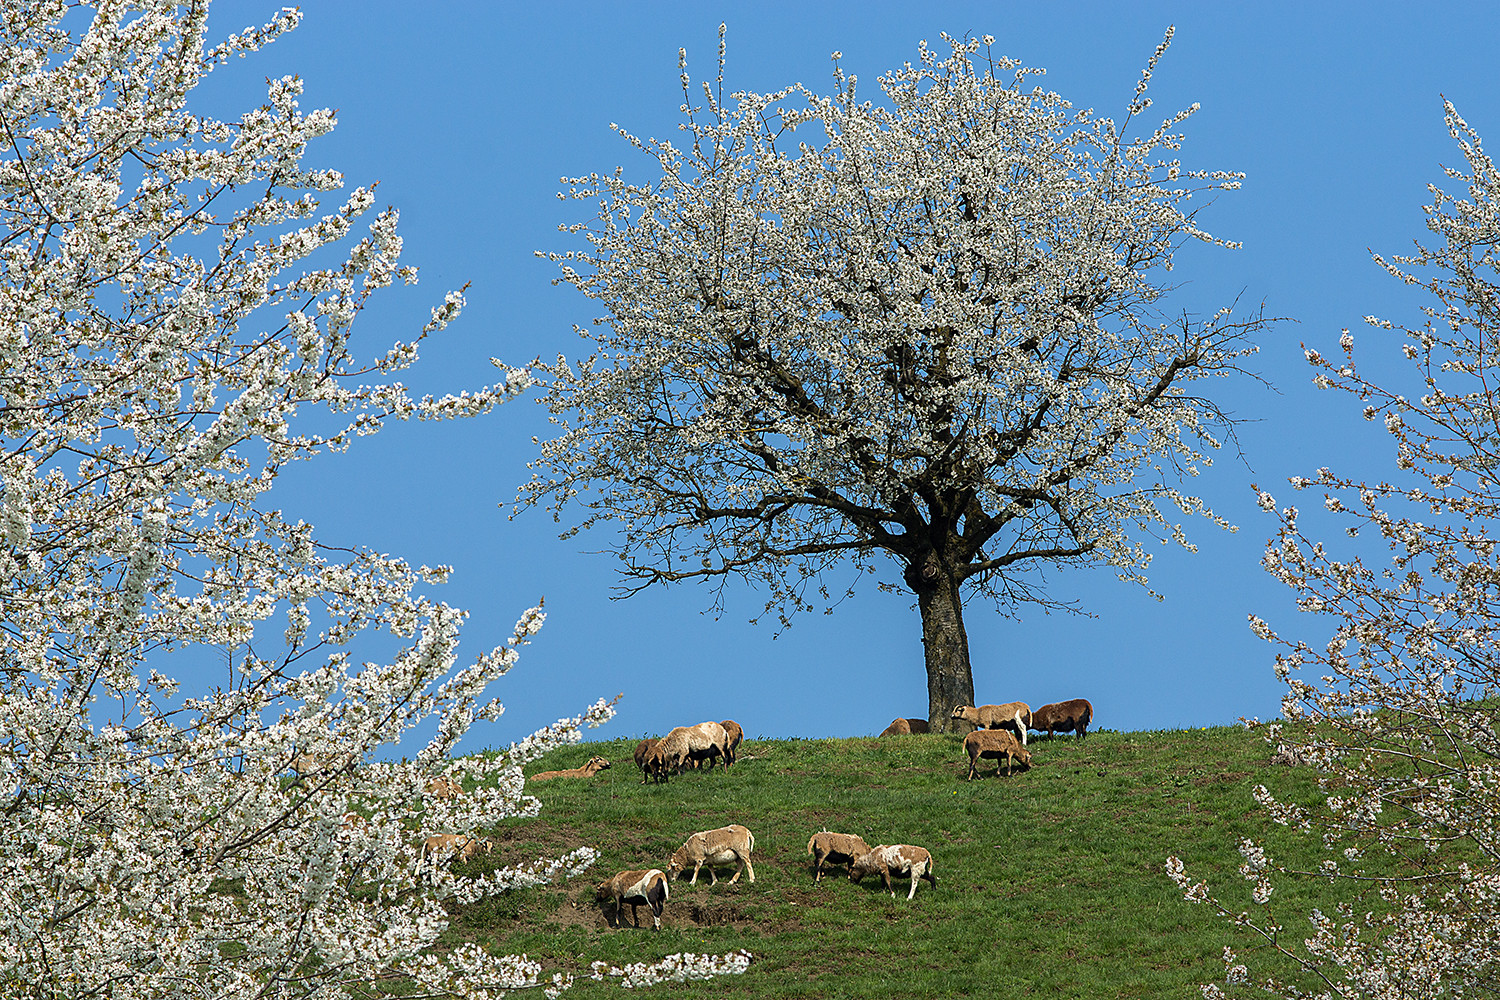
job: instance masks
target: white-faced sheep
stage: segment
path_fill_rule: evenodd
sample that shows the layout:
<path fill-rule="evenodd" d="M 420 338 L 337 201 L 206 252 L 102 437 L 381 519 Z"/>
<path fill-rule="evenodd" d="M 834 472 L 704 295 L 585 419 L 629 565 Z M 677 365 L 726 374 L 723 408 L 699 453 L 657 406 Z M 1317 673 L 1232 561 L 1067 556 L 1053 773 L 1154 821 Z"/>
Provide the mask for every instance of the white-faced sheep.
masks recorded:
<path fill-rule="evenodd" d="M 591 777 L 599 772 L 612 766 L 608 760 L 599 756 L 593 756 L 585 764 L 577 768 L 539 772 L 530 776 L 527 781 L 543 781 L 558 778 L 582 778 Z"/>
<path fill-rule="evenodd" d="M 1012 763 L 1017 761 L 1029 768 L 1031 764 L 1031 754 L 1008 730 L 977 730 L 965 736 L 964 747 L 969 759 L 968 779 L 972 780 L 978 774 L 977 765 L 979 758 L 996 759 L 998 776 L 999 770 L 999 760 L 1004 759 L 1007 777 L 1011 774 Z"/>
<path fill-rule="evenodd" d="M 911 883 L 908 900 L 914 897 L 918 880 L 925 877 L 935 889 L 936 883 L 931 853 L 925 849 L 910 845 L 880 845 L 856 859 L 850 865 L 848 878 L 857 883 L 867 874 L 880 874 L 885 888 L 895 896 L 891 881 L 891 874 L 909 876 Z"/>
<path fill-rule="evenodd" d="M 882 737 L 899 735 L 926 734 L 930 732 L 930 725 L 927 719 L 913 718 L 896 718 L 886 729 L 879 734 Z"/>
<path fill-rule="evenodd" d="M 724 759 L 726 768 L 736 761 L 738 747 L 743 739 L 743 728 L 733 720 L 722 720 L 720 724 L 726 732 L 726 742 L 724 748 Z"/>
<path fill-rule="evenodd" d="M 750 856 L 754 846 L 754 837 L 746 827 L 739 825 L 731 825 L 721 828 L 695 833 L 671 856 L 668 871 L 670 877 L 677 877 L 690 866 L 694 870 L 689 884 L 695 884 L 701 868 L 708 865 L 711 885 L 716 884 L 715 866 L 738 864 L 736 872 L 729 880 L 731 884 L 738 880 L 742 872 L 748 873 L 748 882 L 755 883 L 755 875 Z"/>
<path fill-rule="evenodd" d="M 644 904 L 650 906 L 653 917 L 653 930 L 660 930 L 662 912 L 669 895 L 668 879 L 659 869 L 623 871 L 598 884 L 595 897 L 600 903 L 612 902 L 614 921 L 607 909 L 605 914 L 607 923 L 611 926 L 618 926 L 621 907 L 626 903 L 631 904 L 634 926 L 639 927 L 637 906 Z"/>
<path fill-rule="evenodd" d="M 719 722 L 709 721 L 692 726 L 676 727 L 663 737 L 658 747 L 665 769 L 680 774 L 689 760 L 707 761 L 708 769 L 712 768 L 714 759 L 723 756 L 727 737 L 723 726 Z"/>
<path fill-rule="evenodd" d="M 1059 703 L 1053 703 L 1042 706 L 1033 713 L 1029 722 L 1030 728 L 1039 731 L 1045 731 L 1050 739 L 1056 730 L 1062 732 L 1075 731 L 1079 740 L 1084 738 L 1092 717 L 1092 706 L 1086 699 L 1078 698 Z"/>
<path fill-rule="evenodd" d="M 850 865 L 855 859 L 868 853 L 871 849 L 865 841 L 857 835 L 834 833 L 825 830 L 813 835 L 808 842 L 808 852 L 814 859 L 815 882 L 821 881 L 821 870 L 824 863 Z"/>
<path fill-rule="evenodd" d="M 954 709 L 951 718 L 968 722 L 977 729 L 1007 729 L 1015 733 L 1023 745 L 1026 743 L 1028 727 L 1032 712 L 1025 702 L 1013 702 L 1002 705 L 968 706 L 960 706 Z"/>

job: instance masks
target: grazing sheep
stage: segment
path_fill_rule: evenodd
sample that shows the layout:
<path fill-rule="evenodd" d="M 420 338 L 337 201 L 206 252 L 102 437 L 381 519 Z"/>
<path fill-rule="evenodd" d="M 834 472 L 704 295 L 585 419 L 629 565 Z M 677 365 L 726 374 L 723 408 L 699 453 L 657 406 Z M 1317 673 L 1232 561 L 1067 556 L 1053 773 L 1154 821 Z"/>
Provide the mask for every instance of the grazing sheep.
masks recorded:
<path fill-rule="evenodd" d="M 954 709 L 951 718 L 956 720 L 961 719 L 968 722 L 977 729 L 990 729 L 1005 728 L 1015 733 L 1024 746 L 1026 742 L 1028 727 L 1032 712 L 1025 702 L 1013 702 L 1002 705 L 961 706 Z"/>
<path fill-rule="evenodd" d="M 882 737 L 899 735 L 926 734 L 930 732 L 930 725 L 927 719 L 913 718 L 896 718 L 886 729 L 879 734 Z"/>
<path fill-rule="evenodd" d="M 1039 731 L 1045 731 L 1050 739 L 1056 730 L 1061 732 L 1076 731 L 1078 740 L 1084 738 L 1092 717 L 1092 705 L 1085 699 L 1079 698 L 1062 702 L 1043 705 L 1032 714 L 1029 723 L 1030 728 Z"/>
<path fill-rule="evenodd" d="M 724 748 L 724 755 L 725 767 L 729 766 L 735 762 L 737 755 L 737 749 L 743 739 L 743 728 L 733 720 L 723 720 L 720 724 L 726 732 L 726 742 Z"/>
<path fill-rule="evenodd" d="M 433 864 L 446 860 L 456 860 L 468 861 L 480 853 L 487 853 L 494 849 L 494 841 L 488 837 L 476 837 L 465 834 L 439 834 L 425 838 L 419 852 L 419 864 Z"/>
<path fill-rule="evenodd" d="M 669 886 L 667 878 L 659 869 L 623 871 L 598 884 L 595 897 L 601 904 L 612 899 L 615 919 L 611 921 L 609 911 L 605 913 L 607 923 L 611 926 L 618 926 L 621 908 L 624 903 L 631 904 L 634 926 L 639 927 L 637 906 L 643 904 L 650 906 L 653 916 L 653 929 L 660 931 L 663 907 L 669 896 Z"/>
<path fill-rule="evenodd" d="M 440 776 L 429 781 L 425 787 L 425 793 L 437 799 L 446 800 L 464 795 L 464 790 L 458 782 L 445 776 Z"/>
<path fill-rule="evenodd" d="M 936 885 L 932 856 L 925 848 L 908 845 L 880 845 L 854 860 L 849 867 L 849 878 L 857 884 L 864 875 L 880 873 L 884 887 L 895 896 L 891 881 L 892 874 L 909 876 L 912 884 L 907 899 L 914 898 L 917 880 L 925 877 L 935 889 Z"/>
<path fill-rule="evenodd" d="M 968 780 L 972 780 L 977 774 L 977 763 L 980 758 L 996 759 L 998 776 L 1000 758 L 1005 760 L 1006 776 L 1010 775 L 1013 761 L 1018 761 L 1030 768 L 1031 756 L 1028 750 L 1016 740 L 1013 734 L 1006 730 L 976 730 L 965 737 L 964 746 L 969 758 Z"/>
<path fill-rule="evenodd" d="M 577 768 L 539 772 L 530 776 L 527 780 L 532 781 L 550 780 L 556 778 L 580 778 L 591 777 L 599 772 L 612 766 L 608 760 L 599 756 L 593 756 L 585 764 Z"/>
<path fill-rule="evenodd" d="M 740 867 L 729 880 L 731 884 L 738 880 L 742 872 L 748 872 L 748 882 L 755 883 L 755 876 L 751 856 L 755 838 L 745 826 L 731 825 L 725 827 L 693 834 L 671 857 L 668 870 L 669 877 L 677 878 L 691 864 L 693 872 L 690 884 L 695 884 L 701 867 L 708 865 L 710 874 L 710 885 L 717 884 L 714 866 L 738 863 Z"/>
<path fill-rule="evenodd" d="M 663 766 L 675 773 L 680 774 L 690 760 L 707 761 L 708 768 L 712 769 L 714 759 L 723 756 L 727 737 L 724 727 L 718 722 L 709 721 L 688 727 L 676 727 L 661 739 L 658 749 L 663 758 Z"/>
<path fill-rule="evenodd" d="M 650 779 L 654 777 L 658 782 L 666 780 L 665 774 L 652 767 L 652 754 L 658 747 L 661 740 L 646 738 L 641 740 L 635 749 L 633 756 L 635 763 L 642 773 L 642 783 L 646 783 Z"/>
<path fill-rule="evenodd" d="M 807 851 L 814 858 L 815 883 L 821 880 L 821 868 L 824 863 L 835 864 L 852 864 L 855 859 L 870 852 L 871 848 L 862 838 L 856 835 L 829 832 L 825 830 L 813 835 L 808 843 Z"/>

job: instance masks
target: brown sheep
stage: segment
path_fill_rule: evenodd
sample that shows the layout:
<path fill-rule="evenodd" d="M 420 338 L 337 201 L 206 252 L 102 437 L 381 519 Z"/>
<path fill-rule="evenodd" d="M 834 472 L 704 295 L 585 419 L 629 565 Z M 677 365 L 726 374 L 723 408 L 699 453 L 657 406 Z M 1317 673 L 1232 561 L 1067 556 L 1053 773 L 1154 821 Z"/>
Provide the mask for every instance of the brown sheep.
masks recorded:
<path fill-rule="evenodd" d="M 738 880 L 742 872 L 748 872 L 748 882 L 755 883 L 755 877 L 751 856 L 754 845 L 754 836 L 745 826 L 731 825 L 725 827 L 693 834 L 672 856 L 669 863 L 668 876 L 676 878 L 691 864 L 693 872 L 690 884 L 695 884 L 701 867 L 708 865 L 710 874 L 710 885 L 717 884 L 714 866 L 738 863 L 737 871 L 729 880 L 731 884 Z"/>
<path fill-rule="evenodd" d="M 618 926 L 622 904 L 631 904 L 634 926 L 639 927 L 637 907 L 642 904 L 649 905 L 653 915 L 653 930 L 660 930 L 663 907 L 669 896 L 669 885 L 665 874 L 658 869 L 623 871 L 598 884 L 595 898 L 602 903 L 612 900 L 615 920 L 611 921 L 609 911 L 605 913 L 607 923 L 611 926 Z"/>
<path fill-rule="evenodd" d="M 646 738 L 641 740 L 635 749 L 633 756 L 635 763 L 642 773 L 642 783 L 646 783 L 650 779 L 654 777 L 658 782 L 665 780 L 665 774 L 654 769 L 651 765 L 651 759 L 653 752 L 657 750 L 660 740 L 656 739 Z"/>
<path fill-rule="evenodd" d="M 834 833 L 825 830 L 813 835 L 808 844 L 808 853 L 814 858 L 815 883 L 821 880 L 821 868 L 824 863 L 835 864 L 851 864 L 855 859 L 868 853 L 871 849 L 865 841 L 857 835 Z"/>
<path fill-rule="evenodd" d="M 880 874 L 885 888 L 895 896 L 891 881 L 891 874 L 910 876 L 911 884 L 908 900 L 914 898 L 917 880 L 925 877 L 935 889 L 936 883 L 931 853 L 924 848 L 908 845 L 880 845 L 855 860 L 849 867 L 849 878 L 857 883 L 867 874 Z"/>
<path fill-rule="evenodd" d="M 585 764 L 577 768 L 539 772 L 530 776 L 527 780 L 532 781 L 542 781 L 557 778 L 580 778 L 591 777 L 599 772 L 612 766 L 608 760 L 599 756 L 593 756 Z"/>
<path fill-rule="evenodd" d="M 1056 731 L 1062 732 L 1075 731 L 1079 740 L 1084 738 L 1092 717 L 1092 706 L 1086 699 L 1078 698 L 1059 703 L 1044 704 L 1032 714 L 1029 724 L 1030 728 L 1039 731 L 1045 731 L 1050 739 Z"/>
<path fill-rule="evenodd" d="M 724 720 L 719 724 L 724 728 L 726 735 L 726 743 L 724 749 L 725 768 L 729 766 L 735 762 L 737 755 L 737 749 L 743 739 L 743 728 L 733 720 Z"/>
<path fill-rule="evenodd" d="M 1027 767 L 1031 767 L 1031 756 L 1028 750 L 1016 740 L 1013 734 L 1005 730 L 976 730 L 965 737 L 964 746 L 969 758 L 968 780 L 972 780 L 977 774 L 977 763 L 980 758 L 997 759 L 997 776 L 999 772 L 999 759 L 1005 759 L 1006 775 L 1010 776 L 1012 761 L 1019 761 Z"/>
<path fill-rule="evenodd" d="M 927 719 L 913 718 L 896 718 L 886 729 L 879 734 L 882 737 L 899 735 L 926 734 L 930 732 L 930 725 Z"/>
<path fill-rule="evenodd" d="M 1028 726 L 1032 712 L 1025 702 L 1013 702 L 1002 705 L 961 706 L 954 709 L 951 718 L 956 720 L 961 719 L 971 724 L 976 729 L 990 729 L 1005 728 L 1016 734 L 1023 746 L 1026 742 Z"/>

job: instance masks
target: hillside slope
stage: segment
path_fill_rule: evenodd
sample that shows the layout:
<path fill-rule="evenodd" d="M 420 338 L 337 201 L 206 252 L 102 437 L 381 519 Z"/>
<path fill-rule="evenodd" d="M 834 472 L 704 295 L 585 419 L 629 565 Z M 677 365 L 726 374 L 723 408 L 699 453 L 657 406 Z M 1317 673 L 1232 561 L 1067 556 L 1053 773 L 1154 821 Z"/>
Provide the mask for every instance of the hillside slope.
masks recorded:
<path fill-rule="evenodd" d="M 734 769 L 684 774 L 663 785 L 643 785 L 630 757 L 636 740 L 589 743 L 557 751 L 528 771 L 575 766 L 598 753 L 615 765 L 591 779 L 527 785 L 545 804 L 540 818 L 495 827 L 496 853 L 475 865 L 514 864 L 588 843 L 604 853 L 594 872 L 561 886 L 530 890 L 456 910 L 448 941 L 477 940 L 497 952 L 524 952 L 549 968 L 587 977 L 589 961 L 650 962 L 675 952 L 752 951 L 755 960 L 744 976 L 665 988 L 674 997 L 884 997 L 994 994 L 1009 997 L 1196 997 L 1198 984 L 1222 978 L 1222 951 L 1231 931 L 1203 907 L 1188 906 L 1162 869 L 1171 853 L 1251 908 L 1248 889 L 1235 872 L 1242 837 L 1267 838 L 1277 860 L 1315 859 L 1312 842 L 1270 825 L 1251 798 L 1256 783 L 1310 803 L 1316 799 L 1310 775 L 1268 764 L 1265 744 L 1240 727 L 1167 732 L 1093 733 L 1081 743 L 1068 736 L 1032 741 L 1035 767 L 1007 778 L 991 769 L 970 783 L 960 737 L 939 734 L 881 739 L 746 740 Z M 618 870 L 661 867 L 689 833 L 738 822 L 754 832 L 756 884 L 673 883 L 661 933 L 627 927 L 610 930 L 594 898 L 594 883 Z M 902 879 L 894 901 L 874 879 L 855 885 L 838 873 L 814 886 L 805 844 L 821 828 L 862 835 L 869 843 L 911 843 L 934 854 L 938 888 L 922 883 L 909 903 Z M 1295 939 L 1313 902 L 1279 893 L 1273 904 Z M 601 995 L 604 989 L 584 980 L 569 996 Z M 1326 909 L 1330 888 L 1321 882 L 1311 888 Z"/>

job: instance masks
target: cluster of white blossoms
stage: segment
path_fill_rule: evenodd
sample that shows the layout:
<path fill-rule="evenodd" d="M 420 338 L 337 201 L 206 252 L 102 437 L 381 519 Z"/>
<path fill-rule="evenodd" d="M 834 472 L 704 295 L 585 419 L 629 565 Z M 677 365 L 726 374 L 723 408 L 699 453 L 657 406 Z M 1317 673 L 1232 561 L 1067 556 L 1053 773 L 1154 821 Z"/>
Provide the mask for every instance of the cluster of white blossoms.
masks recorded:
<path fill-rule="evenodd" d="M 415 400 L 393 375 L 416 359 L 416 343 L 457 316 L 463 297 L 451 292 L 411 344 L 356 350 L 353 326 L 371 293 L 416 274 L 400 262 L 395 210 L 375 211 L 372 189 L 359 187 L 325 211 L 321 200 L 344 186 L 337 172 L 302 168 L 305 145 L 334 126 L 331 112 L 299 109 L 300 80 L 269 80 L 264 104 L 233 121 L 204 117 L 190 103 L 192 89 L 219 64 L 269 43 L 299 22 L 292 8 L 213 47 L 204 42 L 208 0 L 0 1 L 0 621 L 0 994 L 34 997 L 338 997 L 385 977 L 407 975 L 434 994 L 477 998 L 529 984 L 559 989 L 523 958 L 427 951 L 446 925 L 445 903 L 568 877 L 595 859 L 587 847 L 559 859 L 516 859 L 486 876 L 413 878 L 413 843 L 429 833 L 467 833 L 540 808 L 522 789 L 521 765 L 613 714 L 603 700 L 495 756 L 451 758 L 468 726 L 502 711 L 487 691 L 543 622 L 539 607 L 524 614 L 508 643 L 459 665 L 459 626 L 466 614 L 421 593 L 448 574 L 366 550 L 330 546 L 263 500 L 285 463 L 344 447 L 389 419 L 477 416 L 528 387 L 529 373 L 509 368 L 492 388 Z M 223 683 L 191 691 L 168 672 L 218 661 Z M 396 764 L 396 745 L 432 718 L 437 733 Z M 423 793 L 441 775 L 471 790 L 447 801 Z"/>
<path fill-rule="evenodd" d="M 1280 520 L 1262 565 L 1299 594 L 1299 606 L 1334 624 L 1333 634 L 1321 648 L 1278 635 L 1263 619 L 1250 616 L 1255 633 L 1280 646 L 1275 671 L 1287 686 L 1281 721 L 1260 725 L 1278 763 L 1313 768 L 1323 779 L 1324 798 L 1317 808 L 1280 801 L 1262 785 L 1254 794 L 1273 822 L 1319 835 L 1328 856 L 1305 872 L 1274 863 L 1252 842 L 1241 848 L 1256 910 L 1241 910 L 1189 876 L 1178 858 L 1169 859 L 1167 871 L 1191 902 L 1207 903 L 1288 959 L 1291 973 L 1268 967 L 1251 987 L 1248 969 L 1226 950 L 1227 984 L 1203 989 L 1213 999 L 1239 988 L 1242 994 L 1402 1000 L 1493 996 L 1500 969 L 1500 617 L 1495 525 L 1500 515 L 1500 176 L 1477 136 L 1449 103 L 1446 123 L 1468 166 L 1446 172 L 1463 193 L 1455 195 L 1434 186 L 1426 214 L 1432 241 L 1409 256 L 1378 260 L 1392 275 L 1430 295 L 1417 330 L 1367 316 L 1367 325 L 1407 340 L 1396 346 L 1414 368 L 1412 396 L 1361 377 L 1353 364 L 1353 336 L 1339 336 L 1345 362 L 1337 365 L 1311 349 L 1306 354 L 1324 386 L 1350 393 L 1369 420 L 1380 417 L 1394 442 L 1399 481 L 1351 479 L 1326 470 L 1290 481 L 1295 489 L 1321 488 L 1326 512 L 1346 522 L 1347 553 L 1308 536 L 1292 506 L 1281 509 L 1263 492 L 1260 505 Z M 1365 889 L 1361 898 L 1293 920 L 1271 913 L 1273 880 L 1342 880 Z"/>

